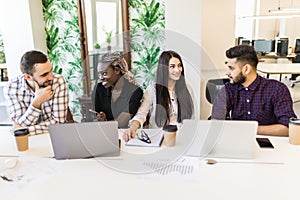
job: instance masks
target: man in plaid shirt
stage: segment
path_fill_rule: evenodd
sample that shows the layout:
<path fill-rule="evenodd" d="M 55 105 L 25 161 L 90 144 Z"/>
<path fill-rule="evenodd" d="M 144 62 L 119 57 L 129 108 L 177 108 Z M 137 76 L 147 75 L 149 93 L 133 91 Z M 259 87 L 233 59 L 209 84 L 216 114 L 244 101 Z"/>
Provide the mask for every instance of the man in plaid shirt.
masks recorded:
<path fill-rule="evenodd" d="M 289 90 L 285 84 L 276 80 L 264 78 L 257 74 L 258 57 L 253 47 L 248 45 L 238 45 L 227 50 L 226 53 L 227 60 L 226 64 L 228 68 L 226 74 L 230 80 L 218 93 L 213 105 L 211 119 L 227 119 L 229 115 L 231 120 L 253 120 L 259 123 L 257 134 L 263 135 L 284 136 L 288 136 L 289 127 L 289 119 L 298 117 L 294 114 L 293 103 Z"/>
<path fill-rule="evenodd" d="M 52 70 L 53 68 L 46 55 L 39 51 L 32 50 L 25 53 L 22 57 L 20 63 L 20 69 L 23 74 L 11 80 L 4 89 L 4 94 L 7 101 L 11 119 L 13 124 L 13 129 L 24 128 L 28 128 L 30 135 L 40 134 L 48 132 L 48 124 L 65 123 L 67 114 L 68 102 L 68 91 L 65 79 L 61 75 L 53 74 Z"/>

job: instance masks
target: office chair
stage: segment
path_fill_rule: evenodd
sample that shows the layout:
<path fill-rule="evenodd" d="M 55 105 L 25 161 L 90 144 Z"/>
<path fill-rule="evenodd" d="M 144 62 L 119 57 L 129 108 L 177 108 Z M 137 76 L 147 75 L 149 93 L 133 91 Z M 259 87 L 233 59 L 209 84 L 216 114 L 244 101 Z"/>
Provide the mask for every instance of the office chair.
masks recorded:
<path fill-rule="evenodd" d="M 207 101 L 211 104 L 213 104 L 214 101 L 217 95 L 217 94 L 222 88 L 226 82 L 229 82 L 229 79 L 227 78 L 221 78 L 219 79 L 212 79 L 208 80 L 208 81 L 206 85 L 206 97 Z M 208 119 L 209 121 L 211 118 L 211 116 L 209 116 Z M 226 118 L 227 120 L 227 117 Z"/>
<path fill-rule="evenodd" d="M 300 63 L 300 39 L 296 39 L 295 52 L 296 56 L 293 58 L 292 63 Z M 291 83 L 291 85 L 290 85 L 292 89 L 295 85 L 295 83 L 296 83 L 300 82 L 300 81 L 296 81 L 296 79 L 300 74 L 292 74 L 291 79 L 290 77 Z"/>
<path fill-rule="evenodd" d="M 209 103 L 213 104 L 214 101 L 217 95 L 217 94 L 221 89 L 224 85 L 225 83 L 229 82 L 229 79 L 227 78 L 221 78 L 219 79 L 212 79 L 208 80 L 207 84 L 206 85 L 206 98 Z"/>
<path fill-rule="evenodd" d="M 67 112 L 66 123 L 75 123 L 75 119 L 74 121 L 73 116 L 69 107 L 68 105 Z"/>
<path fill-rule="evenodd" d="M 300 81 L 296 81 L 296 79 L 300 74 L 292 74 L 291 79 L 290 77 L 291 83 L 290 87 L 291 85 L 292 89 L 295 85 L 295 83 L 296 83 L 300 82 Z M 297 55 L 293 58 L 292 62 L 295 63 L 300 63 L 300 54 L 295 54 Z"/>

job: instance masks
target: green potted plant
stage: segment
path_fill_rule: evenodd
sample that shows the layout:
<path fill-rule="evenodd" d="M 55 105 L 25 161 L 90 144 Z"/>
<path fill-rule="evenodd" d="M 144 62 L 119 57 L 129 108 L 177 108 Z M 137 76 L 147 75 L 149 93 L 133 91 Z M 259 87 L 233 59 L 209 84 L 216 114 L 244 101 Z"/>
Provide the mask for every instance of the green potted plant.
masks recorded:
<path fill-rule="evenodd" d="M 107 31 L 104 26 L 102 29 L 104 32 L 106 36 L 105 40 L 107 44 L 107 50 L 110 51 L 111 50 L 111 46 L 110 43 L 111 45 L 112 36 L 113 32 L 111 31 Z"/>
<path fill-rule="evenodd" d="M 0 51 L 0 63 L 6 63 L 5 55 L 3 51 Z"/>
<path fill-rule="evenodd" d="M 1 33 L 0 35 L 0 63 L 6 63 L 5 55 L 4 50 L 4 45 Z"/>
<path fill-rule="evenodd" d="M 101 47 L 99 43 L 97 41 L 94 45 L 94 49 L 100 49 Z"/>

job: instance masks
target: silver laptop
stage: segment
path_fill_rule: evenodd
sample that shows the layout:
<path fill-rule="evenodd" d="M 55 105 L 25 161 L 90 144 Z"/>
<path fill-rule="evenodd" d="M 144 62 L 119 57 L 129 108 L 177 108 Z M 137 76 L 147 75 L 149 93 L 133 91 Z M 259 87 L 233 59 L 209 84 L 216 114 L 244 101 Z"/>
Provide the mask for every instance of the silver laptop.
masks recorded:
<path fill-rule="evenodd" d="M 178 141 L 181 141 L 181 145 L 185 145 L 186 149 L 185 155 L 189 156 L 202 157 L 230 158 L 234 158 L 253 159 L 256 146 L 256 141 L 255 141 L 258 125 L 257 121 L 243 121 L 221 120 L 184 120 L 182 126 L 178 132 Z"/>
<path fill-rule="evenodd" d="M 118 136 L 118 125 L 117 121 L 109 121 L 107 122 L 91 122 L 79 123 L 59 124 L 55 124 L 49 125 L 49 132 L 51 140 L 54 153 L 56 159 L 74 159 L 95 157 L 106 156 L 116 156 L 120 155 L 119 141 Z"/>

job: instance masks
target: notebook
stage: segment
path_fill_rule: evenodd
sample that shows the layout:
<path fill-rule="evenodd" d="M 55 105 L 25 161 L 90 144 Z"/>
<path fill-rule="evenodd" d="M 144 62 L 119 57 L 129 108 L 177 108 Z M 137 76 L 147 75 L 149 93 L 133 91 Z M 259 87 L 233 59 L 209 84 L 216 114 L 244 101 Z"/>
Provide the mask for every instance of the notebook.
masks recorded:
<path fill-rule="evenodd" d="M 256 144 L 255 140 L 257 131 L 258 123 L 255 121 L 244 121 L 222 120 L 184 120 L 183 124 L 178 133 L 178 140 L 180 144 L 186 147 L 185 155 L 189 156 L 204 157 L 227 158 L 237 158 L 252 159 L 254 155 Z"/>
<path fill-rule="evenodd" d="M 118 125 L 117 121 L 109 121 L 105 122 L 91 122 L 79 123 L 59 124 L 55 124 L 49 125 L 49 132 L 54 153 L 56 159 L 75 159 L 95 157 L 106 156 L 116 156 L 120 155 L 119 141 L 118 136 Z"/>
<path fill-rule="evenodd" d="M 162 129 L 142 129 L 149 137 L 151 141 L 151 143 L 147 143 L 142 141 L 136 137 L 137 138 L 132 139 L 125 143 L 126 146 L 135 146 L 152 147 L 159 147 L 161 144 L 163 140 L 163 133 Z M 140 129 L 138 129 L 137 132 L 138 133 L 142 130 Z"/>

